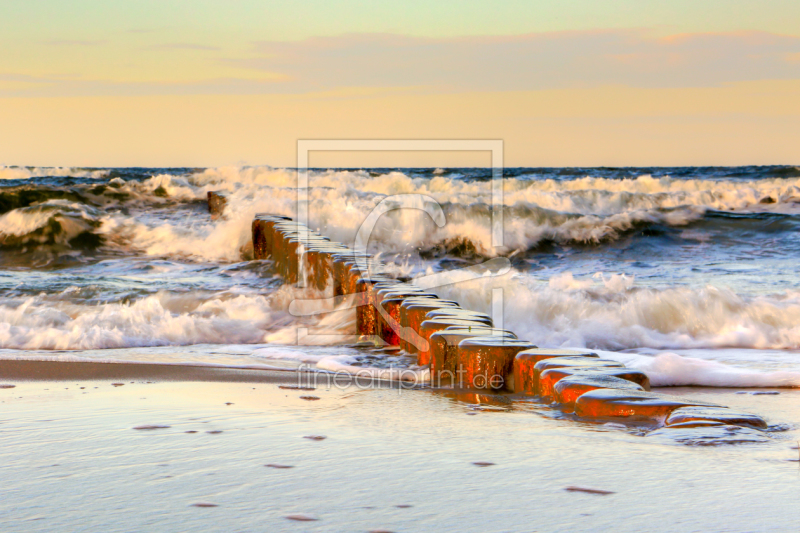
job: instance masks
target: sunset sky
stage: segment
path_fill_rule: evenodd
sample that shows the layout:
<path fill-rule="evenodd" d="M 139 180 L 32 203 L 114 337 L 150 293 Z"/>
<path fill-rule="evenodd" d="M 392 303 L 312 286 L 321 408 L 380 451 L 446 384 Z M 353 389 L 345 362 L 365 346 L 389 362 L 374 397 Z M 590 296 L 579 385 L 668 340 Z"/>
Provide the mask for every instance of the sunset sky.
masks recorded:
<path fill-rule="evenodd" d="M 247 164 L 294 165 L 297 139 L 340 138 L 435 138 L 504 139 L 507 166 L 800 164 L 800 3 L 796 0 L 570 0 L 308 1 L 204 0 L 6 0 L 0 4 L 0 165 L 161 166 L 209 166 Z M 396 165 L 488 164 L 476 154 L 320 155 L 311 164 Z"/>

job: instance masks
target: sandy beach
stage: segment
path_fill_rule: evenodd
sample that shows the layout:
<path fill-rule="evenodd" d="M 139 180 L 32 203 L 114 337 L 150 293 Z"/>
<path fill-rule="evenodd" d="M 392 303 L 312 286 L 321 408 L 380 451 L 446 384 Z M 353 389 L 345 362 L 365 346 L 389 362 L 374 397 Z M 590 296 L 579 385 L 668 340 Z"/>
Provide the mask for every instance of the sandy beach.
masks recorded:
<path fill-rule="evenodd" d="M 800 465 L 796 445 L 800 415 L 800 391 L 784 389 L 777 395 L 736 394 L 735 389 L 661 389 L 668 393 L 720 402 L 790 426 L 786 431 L 768 432 L 764 442 L 730 446 L 690 446 L 611 424 L 577 422 L 544 405 L 513 397 L 379 387 L 363 389 L 353 386 L 295 390 L 297 374 L 289 372 L 202 368 L 173 365 L 135 365 L 2 361 L 0 383 L 15 387 L 0 389 L 0 459 L 5 484 L 0 507 L 4 531 L 58 530 L 63 531 L 370 531 L 789 531 L 800 521 L 796 498 Z M 572 487 L 612 492 L 604 494 L 565 489 Z"/>

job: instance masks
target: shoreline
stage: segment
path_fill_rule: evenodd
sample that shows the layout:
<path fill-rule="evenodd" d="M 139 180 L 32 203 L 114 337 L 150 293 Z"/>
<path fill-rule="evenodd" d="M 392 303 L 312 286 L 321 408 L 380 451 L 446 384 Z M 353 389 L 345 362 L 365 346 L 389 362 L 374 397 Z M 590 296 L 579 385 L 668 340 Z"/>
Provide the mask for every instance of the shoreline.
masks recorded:
<path fill-rule="evenodd" d="M 109 379 L 142 379 L 149 378 L 167 381 L 195 382 L 289 383 L 298 381 L 298 376 L 312 373 L 289 369 L 285 370 L 273 369 L 240 368 L 204 365 L 151 363 L 26 360 L 0 360 L 0 379 L 14 379 L 22 381 L 61 381 L 79 379 L 86 380 Z"/>
<path fill-rule="evenodd" d="M 32 359 L 0 359 L 0 380 L 13 380 L 25 382 L 119 379 L 151 379 L 176 382 L 267 383 L 278 384 L 295 384 L 301 381 L 313 380 L 319 383 L 321 375 L 344 385 L 361 383 L 364 377 L 354 374 L 321 370 L 305 370 L 297 368 L 269 368 L 221 366 L 185 363 L 149 363 L 130 361 L 121 362 L 109 361 L 96 362 L 88 361 L 67 361 Z M 726 391 L 754 391 L 774 390 L 785 391 L 800 390 L 800 387 L 781 385 L 759 387 L 755 386 L 744 387 L 699 385 L 680 385 L 652 387 L 660 392 L 670 394 L 669 390 Z M 411 389 L 409 382 L 369 377 L 370 384 L 380 388 L 396 388 Z M 427 386 L 431 390 L 481 393 L 477 390 Z M 510 393 L 491 392 L 492 395 L 515 395 Z"/>
<path fill-rule="evenodd" d="M 292 385 L 307 383 L 333 382 L 344 386 L 359 383 L 359 376 L 348 374 L 294 369 L 231 367 L 174 363 L 103 362 L 5 359 L 0 361 L 0 380 L 14 380 L 24 382 L 124 379 L 152 379 L 161 381 L 182 382 L 261 383 Z M 369 383 L 376 388 L 410 388 L 407 383 L 376 378 L 372 378 Z"/>

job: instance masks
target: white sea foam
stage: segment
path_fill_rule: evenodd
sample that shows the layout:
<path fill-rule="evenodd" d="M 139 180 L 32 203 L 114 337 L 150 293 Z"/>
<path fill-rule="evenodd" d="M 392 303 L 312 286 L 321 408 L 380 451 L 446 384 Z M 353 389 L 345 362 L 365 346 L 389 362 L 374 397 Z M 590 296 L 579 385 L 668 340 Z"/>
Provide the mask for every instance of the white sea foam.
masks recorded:
<path fill-rule="evenodd" d="M 355 357 L 349 356 L 332 356 L 321 359 L 316 365 L 319 369 L 350 374 L 356 376 L 357 380 L 362 379 L 367 383 L 373 380 L 402 381 L 416 383 L 422 383 L 430 381 L 430 370 L 426 368 L 382 368 L 358 366 L 352 364 L 358 361 Z"/>
<path fill-rule="evenodd" d="M 253 351 L 251 355 L 257 358 L 281 360 L 291 360 L 306 363 L 317 364 L 315 363 L 330 355 L 324 355 L 286 346 L 266 346 Z"/>
<path fill-rule="evenodd" d="M 45 241 L 50 238 L 66 241 L 84 232 L 91 231 L 100 224 L 101 215 L 96 209 L 84 204 L 61 199 L 51 199 L 39 204 L 12 210 L 0 216 L 0 241 L 7 241 L 11 238 L 15 237 L 22 241 L 30 240 L 37 241 Z M 47 227 L 52 221 L 59 224 L 45 234 L 40 234 L 27 239 L 25 237 Z"/>
<path fill-rule="evenodd" d="M 206 344 L 281 344 L 256 349 L 252 354 L 254 358 L 292 360 L 314 365 L 320 369 L 380 379 L 423 381 L 430 377 L 426 369 L 376 368 L 360 366 L 353 353 L 334 353 L 291 346 L 298 341 L 298 328 L 310 327 L 311 331 L 324 333 L 311 340 L 311 344 L 325 345 L 338 343 L 354 331 L 354 312 L 342 310 L 305 322 L 286 313 L 291 301 L 299 297 L 315 297 L 314 293 L 283 285 L 269 296 L 227 293 L 211 295 L 159 293 L 130 303 L 87 305 L 72 303 L 67 299 L 42 296 L 0 299 L 0 347 L 27 350 L 89 350 L 112 348 Z M 707 328 L 709 337 L 697 332 L 687 334 L 685 320 L 677 310 L 659 322 L 662 327 L 669 323 L 675 331 L 656 331 L 647 323 L 644 310 L 654 304 L 653 296 L 629 298 L 639 292 L 620 276 L 599 277 L 592 288 L 563 275 L 560 281 L 539 286 L 550 301 L 523 299 L 521 280 L 510 277 L 505 283 L 516 283 L 517 292 L 506 307 L 504 327 L 542 346 L 583 347 L 629 347 L 632 342 L 647 339 L 654 345 L 661 340 L 695 347 L 714 342 L 713 327 Z M 632 354 L 607 351 L 602 356 L 621 361 L 648 374 L 654 386 L 677 386 L 694 385 L 728 387 L 800 386 L 800 372 L 766 371 L 671 353 Z M 471 309 L 491 311 L 490 297 L 470 285 L 485 283 L 500 278 L 484 278 L 439 289 L 442 294 L 460 300 Z M 621 312 L 619 306 L 642 305 L 638 312 Z M 800 300 L 787 298 L 787 305 L 800 306 Z M 754 316 L 748 309 L 739 309 L 740 315 Z M 612 296 L 620 291 L 624 294 L 615 302 Z M 774 310 L 766 316 L 781 315 Z M 712 310 L 721 307 L 712 302 Z"/>
<path fill-rule="evenodd" d="M 544 283 L 511 274 L 497 278 L 488 277 L 441 287 L 435 290 L 440 296 L 458 301 L 466 308 L 492 313 L 492 287 L 503 287 L 505 296 L 503 317 L 495 317 L 495 324 L 502 319 L 502 326 L 543 347 L 573 347 L 605 350 L 601 356 L 621 361 L 648 374 L 654 386 L 777 387 L 800 387 L 800 371 L 771 371 L 758 368 L 758 353 L 754 350 L 800 350 L 800 293 L 792 292 L 774 296 L 742 297 L 729 290 L 710 286 L 697 290 L 685 286 L 661 290 L 636 288 L 632 278 L 621 275 L 595 275 L 593 279 L 575 279 L 571 273 L 563 273 Z M 722 362 L 659 351 L 670 349 L 707 349 L 706 353 L 713 354 L 730 347 L 751 349 L 746 359 L 729 362 Z M 646 355 L 614 352 L 638 348 L 654 352 Z"/>
<path fill-rule="evenodd" d="M 505 250 L 528 249 L 543 241 L 590 243 L 614 239 L 637 226 L 655 224 L 684 226 L 703 217 L 708 210 L 796 213 L 800 199 L 800 179 L 769 179 L 753 181 L 656 179 L 646 175 L 635 179 L 586 178 L 566 181 L 505 178 Z M 480 253 L 490 256 L 498 252 L 491 244 L 491 183 L 460 180 L 437 174 L 431 179 L 407 176 L 398 170 L 375 176 L 365 171 L 330 171 L 310 173 L 309 210 L 311 226 L 338 240 L 351 243 L 359 226 L 379 201 L 391 195 L 415 193 L 430 196 L 443 206 L 448 223 L 439 229 L 421 211 L 403 210 L 386 213 L 371 237 L 385 251 L 400 251 L 470 241 Z M 159 226 L 145 225 L 130 218 L 115 220 L 114 228 L 129 236 L 131 244 L 154 256 L 173 252 L 209 260 L 237 260 L 247 249 L 252 215 L 262 211 L 293 216 L 296 202 L 296 177 L 292 171 L 267 167 L 227 168 L 210 169 L 186 176 L 158 175 L 142 182 L 125 182 L 124 190 L 136 196 L 160 194 L 160 201 L 195 201 L 205 199 L 208 190 L 228 192 L 227 220 L 212 226 L 188 227 L 178 221 L 163 221 Z"/>
<path fill-rule="evenodd" d="M 797 213 L 800 196 L 800 178 L 749 181 L 657 179 L 647 176 L 627 180 L 588 178 L 563 181 L 508 178 L 504 180 L 505 248 L 492 248 L 490 209 L 491 183 L 461 180 L 437 173 L 431 180 L 394 171 L 376 176 L 366 171 L 330 171 L 310 172 L 309 210 L 311 226 L 336 240 L 351 243 L 359 227 L 375 206 L 388 195 L 416 193 L 429 196 L 441 204 L 448 223 L 439 229 L 421 210 L 396 210 L 383 215 L 370 239 L 376 249 L 397 252 L 470 243 L 477 252 L 487 256 L 534 247 L 544 241 L 563 243 L 592 243 L 615 239 L 637 227 L 651 225 L 684 226 L 702 218 L 709 209 L 725 211 Z M 266 167 L 224 167 L 185 175 L 159 174 L 142 181 L 116 178 L 109 183 L 121 195 L 99 195 L 97 201 L 106 208 L 124 204 L 128 210 L 116 212 L 105 220 L 100 232 L 108 238 L 109 245 L 130 247 L 150 255 L 186 257 L 212 261 L 236 261 L 250 254 L 250 224 L 255 213 L 266 212 L 293 216 L 296 205 L 296 177 L 293 171 Z M 209 190 L 225 191 L 229 196 L 225 219 L 216 223 L 192 223 L 168 217 L 146 220 L 130 207 L 149 209 L 154 205 L 204 201 Z M 49 169 L 54 173 L 74 174 L 73 169 Z"/>
<path fill-rule="evenodd" d="M 67 176 L 89 178 L 101 178 L 107 176 L 109 172 L 108 170 L 92 170 L 68 167 L 28 167 L 0 166 L 0 180 L 14 180 L 29 179 L 33 177 L 63 177 Z"/>
<path fill-rule="evenodd" d="M 297 298 L 310 299 L 333 295 L 330 286 L 325 293 L 284 285 L 266 294 L 254 294 L 251 289 L 236 287 L 217 293 L 198 292 L 188 293 L 159 292 L 127 303 L 110 303 L 92 305 L 71 301 L 67 295 L 78 290 L 70 286 L 59 294 L 0 298 L 0 348 L 36 350 L 87 350 L 113 348 L 207 344 L 258 344 L 265 343 L 291 345 L 298 342 L 298 327 L 337 336 L 352 334 L 355 329 L 355 313 L 353 309 L 344 309 L 322 315 L 298 319 L 288 312 L 291 302 Z M 306 344 L 330 345 L 331 339 L 312 337 Z"/>
<path fill-rule="evenodd" d="M 0 216 L 0 235 L 9 236 L 23 236 L 33 232 L 46 225 L 53 215 L 53 213 L 40 209 L 16 209 Z"/>
<path fill-rule="evenodd" d="M 404 381 L 419 383 L 430 381 L 430 371 L 426 368 L 382 368 L 363 366 L 359 363 L 359 358 L 353 354 L 328 354 L 300 349 L 294 349 L 283 346 L 271 346 L 257 349 L 252 353 L 253 357 L 271 360 L 287 360 L 296 361 L 310 365 L 318 369 L 331 372 L 349 374 L 365 380 L 364 384 L 375 380 Z"/>
<path fill-rule="evenodd" d="M 800 349 L 800 293 L 792 291 L 777 295 L 741 296 L 726 288 L 707 286 L 702 288 L 676 287 L 663 289 L 637 288 L 632 278 L 620 275 L 575 280 L 571 273 L 561 274 L 545 283 L 511 273 L 500 277 L 488 277 L 441 287 L 435 291 L 441 296 L 459 301 L 464 307 L 490 313 L 492 309 L 492 288 L 502 287 L 505 295 L 504 327 L 514 331 L 521 337 L 546 346 L 576 346 L 615 350 L 638 348 L 671 349 L 735 347 L 769 349 Z"/>
<path fill-rule="evenodd" d="M 625 354 L 601 351 L 599 356 L 624 362 L 626 366 L 640 370 L 647 374 L 653 387 L 683 386 L 732 387 L 750 388 L 755 387 L 800 387 L 800 372 L 790 371 L 768 371 L 731 365 L 717 361 L 689 357 L 669 352 L 664 352 L 651 355 Z"/>
<path fill-rule="evenodd" d="M 191 295 L 160 293 L 129 303 L 115 303 L 92 306 L 48 300 L 44 296 L 0 300 L 0 347 L 33 350 L 47 349 L 74 350 L 211 343 L 222 344 L 243 344 L 263 342 L 266 328 L 274 321 L 274 313 L 265 297 L 244 295 L 206 299 Z"/>

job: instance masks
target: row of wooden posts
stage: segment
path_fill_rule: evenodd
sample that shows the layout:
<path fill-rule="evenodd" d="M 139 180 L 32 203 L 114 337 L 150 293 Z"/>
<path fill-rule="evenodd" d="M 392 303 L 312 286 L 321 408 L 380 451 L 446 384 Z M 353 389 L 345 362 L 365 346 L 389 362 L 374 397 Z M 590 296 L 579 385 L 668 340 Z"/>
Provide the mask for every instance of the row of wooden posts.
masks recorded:
<path fill-rule="evenodd" d="M 272 259 L 275 271 L 288 283 L 299 283 L 324 291 L 332 285 L 333 295 L 355 307 L 358 334 L 368 339 L 398 348 L 416 357 L 419 367 L 430 367 L 431 386 L 532 396 L 583 418 L 643 420 L 677 428 L 707 426 L 767 428 L 766 421 L 754 414 L 737 412 L 722 406 L 651 392 L 647 374 L 604 358 L 589 350 L 542 349 L 506 330 L 494 328 L 492 318 L 486 314 L 461 308 L 457 302 L 440 298 L 436 294 L 386 275 L 381 261 L 328 238 L 285 216 L 260 213 L 252 222 L 253 255 L 257 260 Z M 226 204 L 224 196 L 210 192 L 209 207 L 215 217 L 220 216 Z"/>

